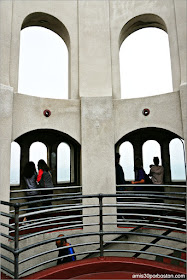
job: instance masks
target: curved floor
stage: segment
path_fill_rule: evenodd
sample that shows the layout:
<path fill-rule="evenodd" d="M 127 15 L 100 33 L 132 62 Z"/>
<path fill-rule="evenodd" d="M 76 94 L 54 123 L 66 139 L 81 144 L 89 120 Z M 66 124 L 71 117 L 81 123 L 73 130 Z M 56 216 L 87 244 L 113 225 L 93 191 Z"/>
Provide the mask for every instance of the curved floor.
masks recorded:
<path fill-rule="evenodd" d="M 99 257 L 97 258 L 87 259 L 68 263 L 59 265 L 28 276 L 23 279 L 141 279 L 136 274 L 141 274 L 148 273 L 152 275 L 159 274 L 185 274 L 186 272 L 185 268 L 173 266 L 166 264 L 160 263 L 155 261 L 140 259 L 129 258 L 117 257 Z M 153 279 L 158 279 L 157 277 Z"/>

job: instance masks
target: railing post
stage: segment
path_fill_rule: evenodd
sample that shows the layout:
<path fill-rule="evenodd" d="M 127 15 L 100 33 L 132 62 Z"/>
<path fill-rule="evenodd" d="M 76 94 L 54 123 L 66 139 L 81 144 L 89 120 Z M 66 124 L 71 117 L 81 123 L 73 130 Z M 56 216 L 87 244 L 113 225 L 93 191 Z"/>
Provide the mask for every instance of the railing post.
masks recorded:
<path fill-rule="evenodd" d="M 99 231 L 100 235 L 100 256 L 101 258 L 104 254 L 103 245 L 103 195 L 101 194 L 99 194 L 99 216 L 100 220 L 99 223 L 100 227 Z"/>
<path fill-rule="evenodd" d="M 19 260 L 19 204 L 16 203 L 14 207 L 15 209 L 15 217 L 14 215 L 15 223 L 15 229 L 14 246 L 14 278 L 17 279 L 18 279 L 19 275 L 19 262 L 18 264 Z"/>

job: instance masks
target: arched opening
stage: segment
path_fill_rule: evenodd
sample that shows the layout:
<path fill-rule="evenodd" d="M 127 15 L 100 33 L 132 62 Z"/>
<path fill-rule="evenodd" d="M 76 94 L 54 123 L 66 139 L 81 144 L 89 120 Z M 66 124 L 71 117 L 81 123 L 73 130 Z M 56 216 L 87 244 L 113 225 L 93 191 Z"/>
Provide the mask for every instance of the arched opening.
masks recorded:
<path fill-rule="evenodd" d="M 126 181 L 130 181 L 134 180 L 134 152 L 132 144 L 128 141 L 125 141 L 120 145 L 119 152 L 121 156 L 120 161 L 120 163 L 124 171 Z"/>
<path fill-rule="evenodd" d="M 68 99 L 68 51 L 66 46 L 64 42 L 58 35 L 51 31 L 45 28 L 41 27 L 28 27 L 21 31 L 20 49 L 19 72 L 18 92 L 29 95 L 48 98 L 64 99 Z"/>
<path fill-rule="evenodd" d="M 160 161 L 160 165 L 162 164 L 161 153 L 161 151 L 160 146 L 158 142 L 154 140 L 149 140 L 144 143 L 142 148 L 143 154 L 143 166 L 146 173 L 148 174 L 150 170 L 150 164 L 153 164 L 153 157 L 158 157 Z"/>
<path fill-rule="evenodd" d="M 42 13 L 33 13 L 26 17 L 22 25 L 20 40 L 19 72 L 18 88 L 18 92 L 23 94 L 47 98 L 64 99 L 68 99 L 68 89 L 69 71 L 68 67 L 69 57 L 68 53 L 69 41 L 69 35 L 67 30 L 63 24 L 56 18 L 50 15 Z"/>
<path fill-rule="evenodd" d="M 173 92 L 171 67 L 170 52 L 168 36 L 164 22 L 158 16 L 152 15 L 142 15 L 128 22 L 122 30 L 120 40 L 121 44 L 120 51 L 120 65 L 121 87 L 121 98 L 125 99 L 150 96 L 171 92 Z"/>
<path fill-rule="evenodd" d="M 171 174 L 171 178 L 172 182 L 180 181 L 184 181 L 186 180 L 185 163 L 185 157 L 184 144 L 182 140 L 178 138 L 172 139 L 169 145 L 170 153 L 170 162 Z"/>
<path fill-rule="evenodd" d="M 68 182 L 70 182 L 71 178 L 70 177 L 70 152 L 71 154 L 70 146 L 66 143 L 60 143 L 57 149 L 57 183 Z"/>
<path fill-rule="evenodd" d="M 23 169 L 25 165 L 28 161 L 33 161 L 37 169 L 38 160 L 43 159 L 46 161 L 52 173 L 53 184 L 59 186 L 66 185 L 78 186 L 80 183 L 80 144 L 74 139 L 68 135 L 62 132 L 56 130 L 50 129 L 38 129 L 26 133 L 20 136 L 15 140 L 21 147 L 22 152 L 21 155 L 21 168 Z"/>
<path fill-rule="evenodd" d="M 11 155 L 10 172 L 10 184 L 13 185 L 19 185 L 20 183 L 20 159 L 21 151 L 19 143 L 13 142 L 11 144 Z"/>
<path fill-rule="evenodd" d="M 38 162 L 41 158 L 42 159 L 47 163 L 47 149 L 46 145 L 41 142 L 37 142 L 39 141 L 35 142 L 30 146 L 29 155 L 29 161 L 33 161 L 35 163 L 36 169 L 37 167 Z"/>
<path fill-rule="evenodd" d="M 185 169 L 184 150 L 183 143 L 183 139 L 182 142 L 180 136 L 168 130 L 160 128 L 152 127 L 148 127 L 135 130 L 130 132 L 119 139 L 115 146 L 115 151 L 118 152 L 120 147 L 124 142 L 129 141 L 133 146 L 134 154 L 134 158 L 141 158 L 143 162 L 143 166 L 147 174 L 150 170 L 149 165 L 153 163 L 153 157 L 159 157 L 160 161 L 160 165 L 164 166 L 164 184 L 172 184 L 172 182 L 179 184 L 184 184 L 186 180 Z M 172 169 L 176 169 L 177 175 L 171 174 L 173 172 Z M 177 137 L 177 141 L 173 141 L 176 139 Z"/>

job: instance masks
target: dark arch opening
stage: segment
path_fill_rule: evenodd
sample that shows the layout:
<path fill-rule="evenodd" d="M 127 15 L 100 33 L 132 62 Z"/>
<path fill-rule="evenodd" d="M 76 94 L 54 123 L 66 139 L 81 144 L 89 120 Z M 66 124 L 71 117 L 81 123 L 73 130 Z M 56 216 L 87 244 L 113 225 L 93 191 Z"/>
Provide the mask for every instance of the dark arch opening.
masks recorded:
<path fill-rule="evenodd" d="M 66 142 L 71 148 L 71 177 L 70 181 L 67 185 L 80 185 L 80 145 L 77 141 L 67 134 L 56 130 L 50 129 L 39 129 L 32 131 L 28 132 L 20 136 L 13 141 L 17 142 L 21 148 L 21 156 L 20 169 L 22 170 L 25 163 L 29 161 L 29 149 L 32 143 L 39 141 L 45 144 L 47 148 L 47 161 L 53 173 L 53 183 L 57 185 L 57 151 L 58 145 L 62 142 Z"/>
<path fill-rule="evenodd" d="M 22 24 L 21 29 L 32 26 L 38 26 L 43 27 L 49 29 L 57 34 L 63 39 L 67 46 L 67 48 L 69 48 L 70 42 L 70 37 L 67 29 L 63 23 L 55 17 L 46 13 L 39 12 L 35 12 L 27 16 L 24 20 Z"/>
<path fill-rule="evenodd" d="M 162 18 L 161 19 L 158 15 L 152 14 L 144 14 L 137 16 L 128 21 L 123 27 L 120 33 L 119 42 L 119 46 L 121 46 L 122 42 L 131 34 L 136 31 L 143 28 L 150 27 L 156 27 L 161 29 L 167 32 L 167 28 L 165 23 Z"/>
<path fill-rule="evenodd" d="M 143 159 L 143 156 L 142 147 L 145 142 L 149 140 L 155 140 L 160 144 L 161 150 L 162 166 L 163 164 L 165 172 L 164 175 L 164 182 L 170 184 L 172 184 L 171 174 L 171 170 L 169 145 L 171 140 L 177 138 L 182 140 L 182 138 L 178 135 L 177 134 L 165 129 L 154 127 L 148 127 L 146 128 L 141 128 L 134 131 L 128 133 L 122 137 L 117 142 L 115 146 L 115 152 L 118 152 L 120 146 L 123 142 L 128 141 L 133 145 L 134 151 L 134 159 L 138 157 L 142 159 Z M 184 182 L 178 182 L 174 182 L 178 184 L 183 184 Z"/>

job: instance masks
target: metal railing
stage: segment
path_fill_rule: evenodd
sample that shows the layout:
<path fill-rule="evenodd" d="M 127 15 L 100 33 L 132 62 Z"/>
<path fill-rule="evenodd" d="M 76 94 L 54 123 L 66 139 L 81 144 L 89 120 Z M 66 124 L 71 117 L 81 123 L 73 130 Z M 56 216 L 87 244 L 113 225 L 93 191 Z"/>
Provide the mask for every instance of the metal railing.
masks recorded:
<path fill-rule="evenodd" d="M 186 186 L 162 186 L 162 190 L 155 191 L 151 191 L 151 186 L 144 185 L 146 190 L 134 192 L 132 185 L 125 185 L 126 190 L 122 190 L 123 186 L 119 186 L 120 190 L 115 194 L 105 194 L 83 195 L 75 193 L 59 195 L 54 195 L 49 198 L 35 200 L 30 202 L 18 203 L 1 201 L 1 206 L 5 208 L 1 213 L 3 220 L 1 224 L 2 231 L 1 254 L 2 261 L 1 266 L 3 272 L 16 279 L 51 266 L 55 266 L 58 259 L 58 249 L 54 243 L 61 238 L 57 236 L 63 232 L 67 239 L 73 246 L 77 259 L 90 258 L 96 256 L 128 256 L 146 258 L 154 260 L 162 259 L 163 263 L 166 258 L 174 265 L 184 265 L 186 261 L 183 257 L 185 253 L 186 211 L 185 207 L 186 197 Z M 23 217 L 27 217 L 27 222 L 23 221 Z"/>

